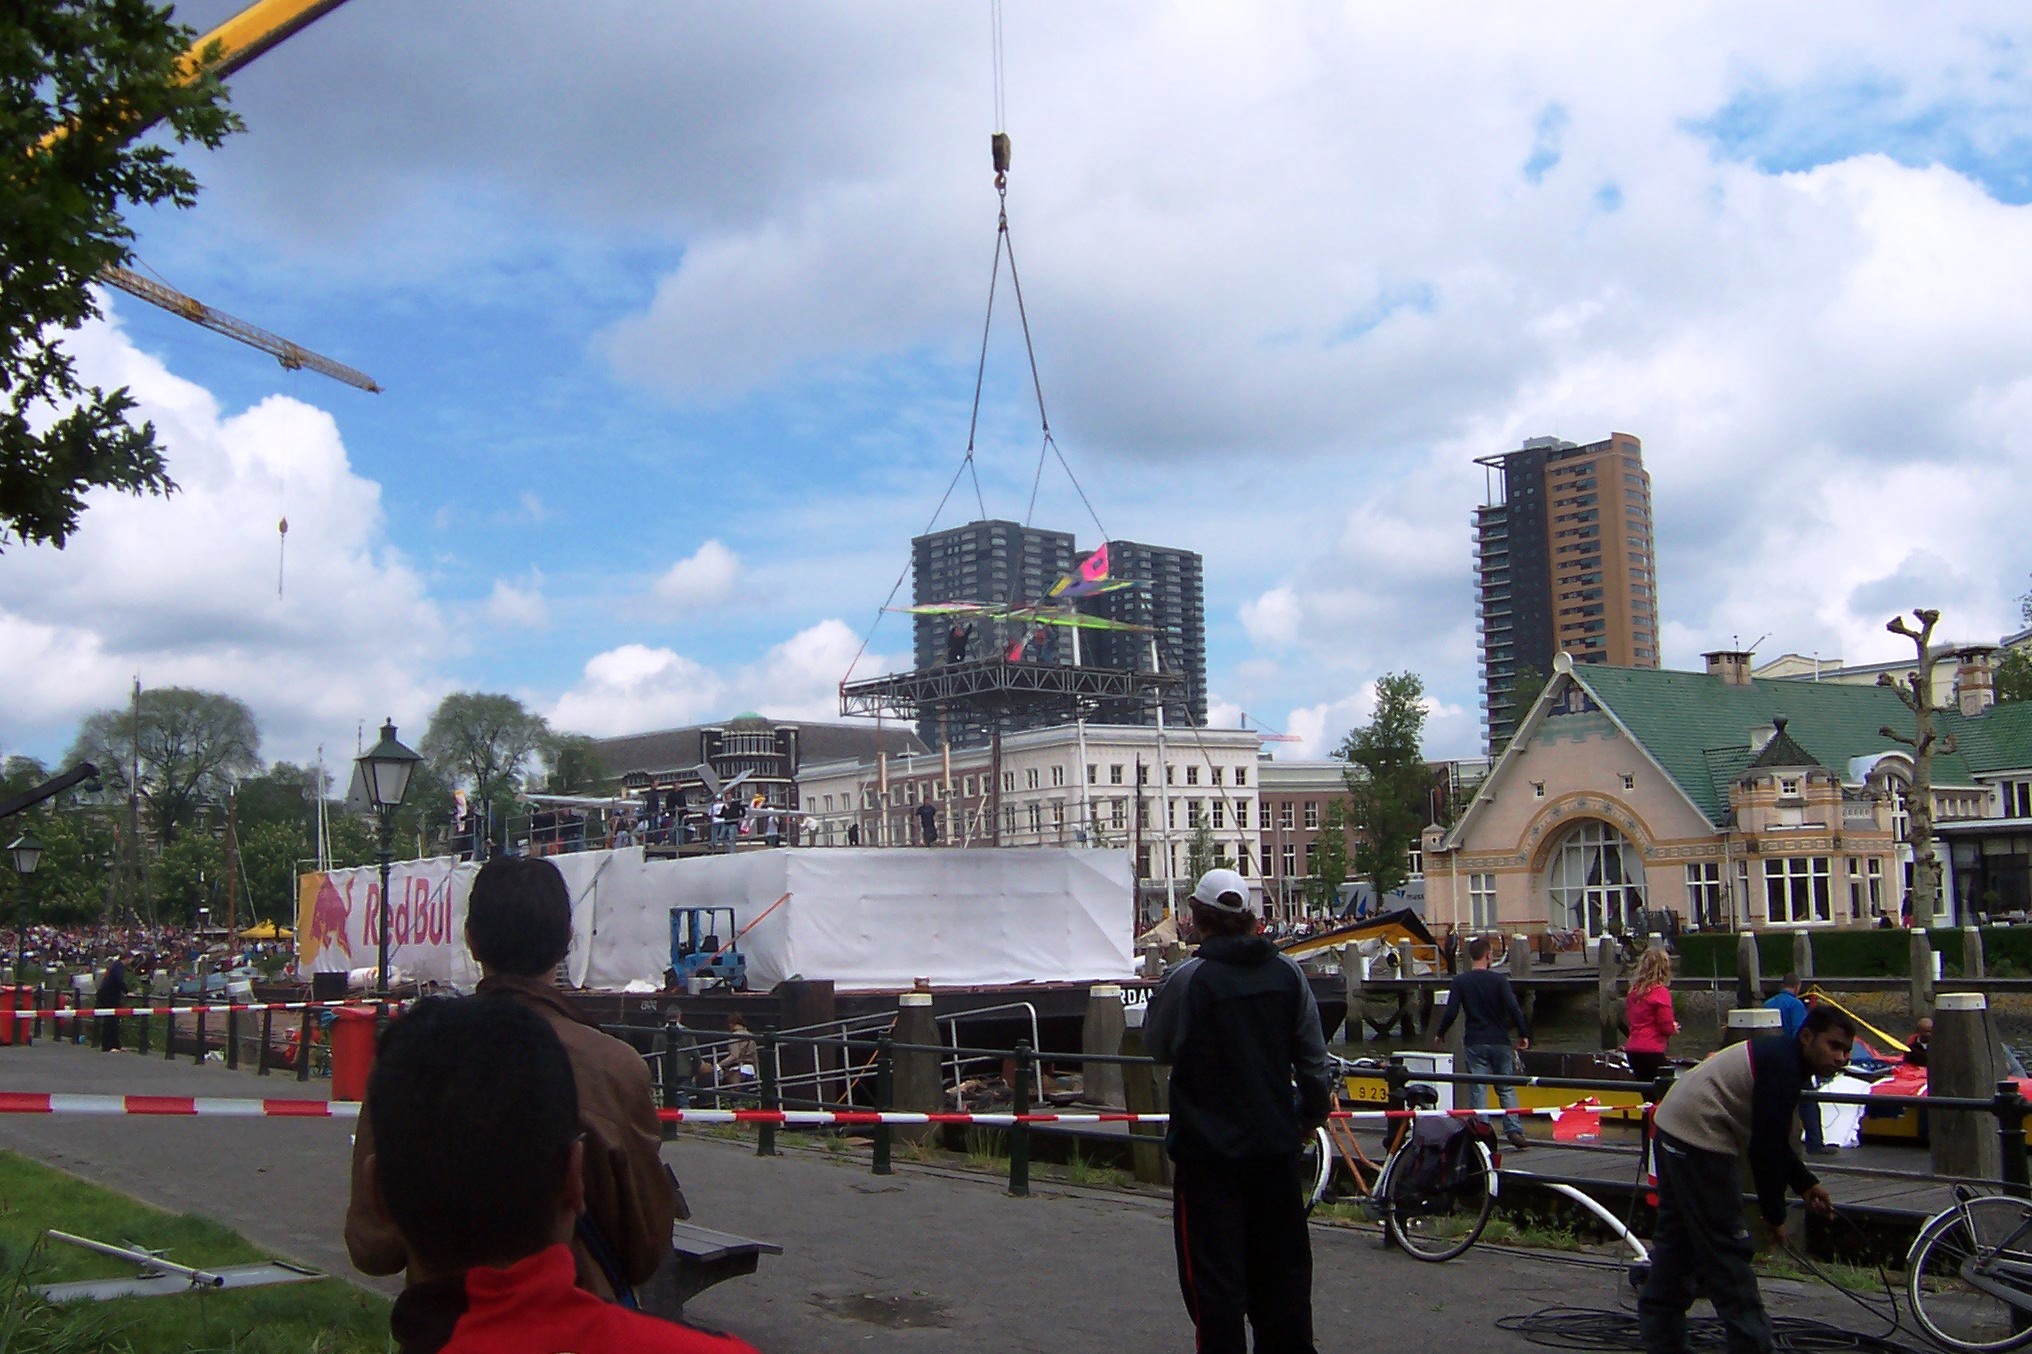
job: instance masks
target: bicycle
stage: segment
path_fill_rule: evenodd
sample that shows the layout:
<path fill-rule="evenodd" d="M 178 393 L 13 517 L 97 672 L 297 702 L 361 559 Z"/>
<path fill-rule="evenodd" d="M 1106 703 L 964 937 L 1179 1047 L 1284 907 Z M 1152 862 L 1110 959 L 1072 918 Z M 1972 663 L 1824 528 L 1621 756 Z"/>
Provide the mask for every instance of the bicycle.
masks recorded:
<path fill-rule="evenodd" d="M 1337 1165 L 1345 1166 L 1359 1191 L 1356 1197 L 1370 1218 L 1383 1222 L 1388 1238 L 1415 1259 L 1438 1263 L 1460 1256 L 1477 1241 L 1494 1211 L 1499 1189 L 1498 1159 L 1481 1140 L 1469 1139 L 1448 1171 L 1429 1172 L 1431 1144 L 1420 1144 L 1415 1118 L 1391 1119 L 1385 1129 L 1384 1160 L 1379 1164 L 1367 1157 L 1348 1120 L 1332 1118 L 1311 1134 L 1302 1153 L 1301 1181 L 1307 1214 L 1328 1197 Z M 1439 1093 L 1428 1085 L 1406 1087 L 1407 1109 L 1428 1111 L 1437 1107 Z M 1381 1071 L 1381 1065 L 1330 1057 L 1338 1085 L 1353 1071 Z M 1331 1099 L 1334 1111 L 1342 1108 L 1338 1090 Z"/>
<path fill-rule="evenodd" d="M 1949 1349 L 1964 1351 L 2005 1351 L 2032 1343 L 2032 1202 L 2012 1196 L 1978 1194 L 1968 1186 L 1956 1185 L 1954 1204 L 1925 1223 L 1906 1257 L 1908 1302 L 1918 1323 L 1928 1336 Z"/>

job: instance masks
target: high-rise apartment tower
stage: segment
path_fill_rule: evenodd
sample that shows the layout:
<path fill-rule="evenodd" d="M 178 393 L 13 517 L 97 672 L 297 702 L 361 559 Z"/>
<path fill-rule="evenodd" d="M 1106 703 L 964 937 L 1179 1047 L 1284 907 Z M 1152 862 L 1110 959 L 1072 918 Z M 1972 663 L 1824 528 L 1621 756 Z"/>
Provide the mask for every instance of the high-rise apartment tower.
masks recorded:
<path fill-rule="evenodd" d="M 1555 655 L 1565 651 L 1576 662 L 1657 668 L 1660 654 L 1651 492 L 1638 437 L 1614 432 L 1605 440 L 1583 446 L 1549 437 L 1527 439 L 1519 450 L 1476 460 L 1489 472 L 1486 503 L 1476 511 L 1477 595 L 1482 666 L 1482 702 L 1488 750 L 1493 755 L 1505 747 L 1526 710 L 1516 697 L 1534 692 L 1551 673 Z"/>
<path fill-rule="evenodd" d="M 1089 552 L 1075 547 L 1073 535 L 985 519 L 913 539 L 914 601 L 920 605 L 960 600 L 1017 605 L 1038 601 Z M 1112 577 L 1137 580 L 1145 586 L 1102 595 L 1080 605 L 1089 614 L 1153 627 L 1162 670 L 1187 677 L 1186 699 L 1166 705 L 1166 723 L 1204 725 L 1206 716 L 1203 560 L 1194 552 L 1124 541 L 1108 543 Z M 1050 627 L 1042 651 L 1034 640 L 1023 649 L 1023 660 L 1072 664 L 1076 643 L 1082 665 L 1148 671 L 1152 635 L 1086 631 Z M 976 621 L 964 656 L 974 659 L 999 656 L 1032 628 L 1006 622 Z M 971 746 L 987 740 L 989 731 L 984 724 L 928 717 L 920 721 L 919 734 L 927 746 Z M 947 662 L 950 620 L 920 616 L 915 622 L 915 663 L 921 671 Z M 1154 711 L 1135 706 L 1098 711 L 1097 723 L 1153 724 Z M 1005 722 L 1004 731 L 1069 723 L 1070 713 L 1045 710 Z"/>

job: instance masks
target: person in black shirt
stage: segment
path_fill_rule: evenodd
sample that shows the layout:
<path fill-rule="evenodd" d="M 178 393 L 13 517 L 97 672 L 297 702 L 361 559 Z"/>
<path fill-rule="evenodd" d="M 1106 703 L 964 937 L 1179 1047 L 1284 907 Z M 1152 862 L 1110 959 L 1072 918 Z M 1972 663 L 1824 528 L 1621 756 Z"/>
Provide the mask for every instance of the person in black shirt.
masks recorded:
<path fill-rule="evenodd" d="M 1316 1002 L 1302 972 L 1261 934 L 1245 880 L 1234 870 L 1214 869 L 1201 878 L 1191 897 L 1191 921 L 1201 940 L 1197 955 L 1171 971 L 1151 997 L 1143 1035 L 1151 1056 L 1171 1067 L 1167 1150 L 1174 1163 L 1174 1238 L 1182 1296 L 1196 1327 L 1198 1354 L 1245 1354 L 1252 1327 L 1258 1354 L 1315 1354 L 1311 1312 L 1311 1252 L 1301 1190 L 1297 1186 L 1297 1157 L 1304 1138 L 1326 1119 L 1330 1106 L 1330 1075 Z"/>
<path fill-rule="evenodd" d="M 1529 1048 L 1529 1024 L 1507 976 L 1490 969 L 1490 940 L 1479 936 L 1467 944 L 1470 969 L 1452 979 L 1446 1009 L 1435 1036 L 1442 1043 L 1456 1018 L 1465 1014 L 1465 1067 L 1468 1073 L 1507 1077 L 1517 1075 L 1516 1052 Z M 1499 1105 L 1505 1110 L 1505 1134 L 1512 1147 L 1520 1150 L 1529 1145 L 1517 1113 L 1519 1102 L 1515 1086 L 1497 1083 L 1495 1089 Z M 1471 1082 L 1463 1084 L 1466 1109 L 1483 1109 L 1483 1083 Z M 1518 1037 L 1513 1048 L 1510 1032 L 1514 1027 Z"/>

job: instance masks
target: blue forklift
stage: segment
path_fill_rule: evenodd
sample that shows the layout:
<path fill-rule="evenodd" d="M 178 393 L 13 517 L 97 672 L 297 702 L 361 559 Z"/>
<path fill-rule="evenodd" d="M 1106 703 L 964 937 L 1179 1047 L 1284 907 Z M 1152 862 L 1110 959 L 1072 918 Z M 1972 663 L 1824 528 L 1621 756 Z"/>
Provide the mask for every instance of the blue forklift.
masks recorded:
<path fill-rule="evenodd" d="M 670 908 L 671 969 L 680 985 L 691 986 L 690 980 L 696 978 L 700 989 L 723 987 L 735 991 L 748 990 L 747 959 L 739 951 L 735 910 L 730 907 L 674 907 Z"/>

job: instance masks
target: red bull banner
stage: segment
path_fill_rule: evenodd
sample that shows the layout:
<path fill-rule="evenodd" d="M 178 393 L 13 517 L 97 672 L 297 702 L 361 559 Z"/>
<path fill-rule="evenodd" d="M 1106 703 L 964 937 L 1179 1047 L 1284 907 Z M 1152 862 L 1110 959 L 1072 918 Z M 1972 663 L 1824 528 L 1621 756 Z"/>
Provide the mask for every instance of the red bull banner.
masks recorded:
<path fill-rule="evenodd" d="M 297 938 L 299 976 L 319 972 L 347 972 L 378 967 L 382 927 L 387 929 L 390 966 L 408 977 L 469 985 L 480 976 L 463 943 L 466 898 L 476 866 L 446 858 L 395 863 L 390 872 L 388 905 L 383 906 L 378 865 L 300 875 Z"/>

